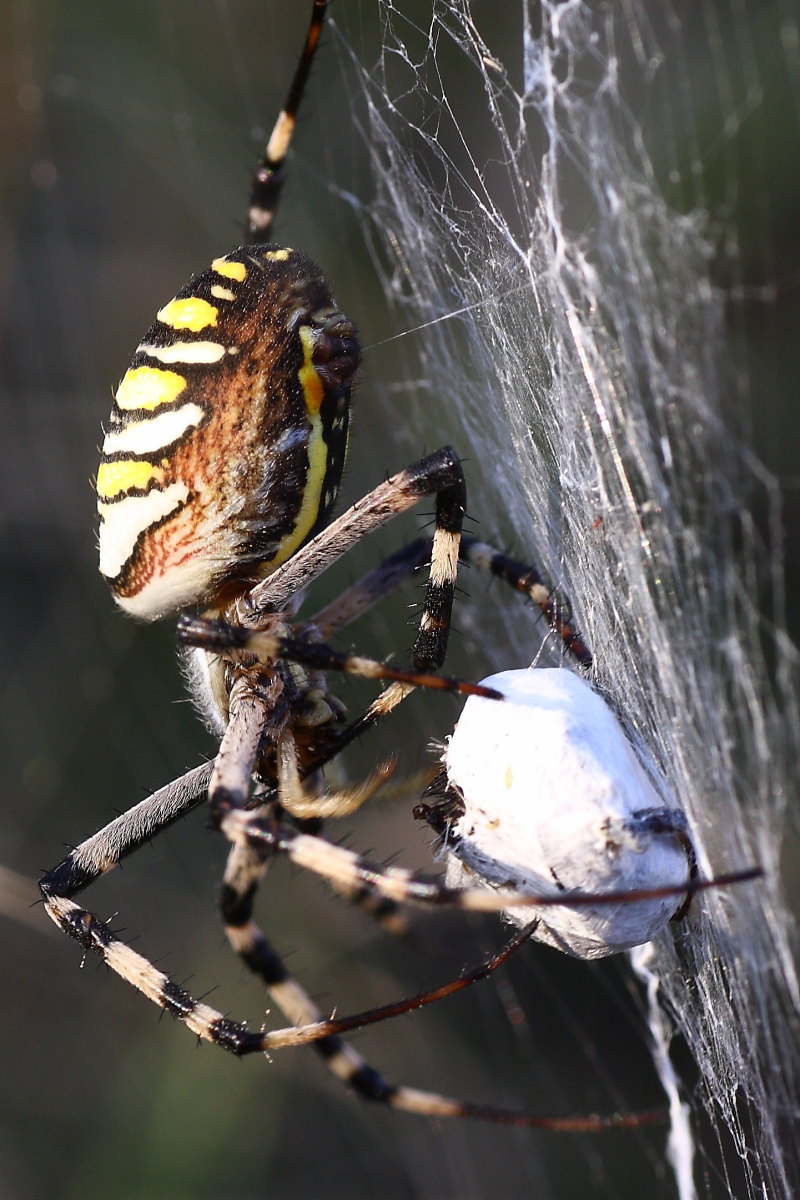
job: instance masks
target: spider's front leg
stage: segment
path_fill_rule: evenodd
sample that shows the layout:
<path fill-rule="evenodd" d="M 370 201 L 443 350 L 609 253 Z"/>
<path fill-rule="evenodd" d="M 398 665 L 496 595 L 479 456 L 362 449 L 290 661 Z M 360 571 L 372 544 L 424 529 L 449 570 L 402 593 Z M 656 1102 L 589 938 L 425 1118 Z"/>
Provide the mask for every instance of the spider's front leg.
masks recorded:
<path fill-rule="evenodd" d="M 236 656 L 241 655 L 296 663 L 318 671 L 335 670 L 369 679 L 394 681 L 408 688 L 421 687 L 465 695 L 475 695 L 502 702 L 504 696 L 497 690 L 482 684 L 475 684 L 455 678 L 412 669 L 398 668 L 390 664 L 359 655 L 341 652 L 300 630 L 286 634 L 268 629 L 252 630 L 224 619 L 203 616 L 199 617 L 184 615 L 178 622 L 178 637 L 183 644 L 201 649 L 212 655 Z"/>

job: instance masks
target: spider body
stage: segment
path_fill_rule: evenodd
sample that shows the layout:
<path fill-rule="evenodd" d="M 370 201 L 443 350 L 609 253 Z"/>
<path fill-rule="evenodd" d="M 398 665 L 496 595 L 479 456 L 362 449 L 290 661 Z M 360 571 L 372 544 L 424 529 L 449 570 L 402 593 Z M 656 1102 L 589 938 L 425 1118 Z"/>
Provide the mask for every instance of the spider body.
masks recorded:
<path fill-rule="evenodd" d="M 153 619 L 192 605 L 221 608 L 286 559 L 325 523 L 338 493 L 346 450 L 351 390 L 360 355 L 354 329 L 339 310 L 319 269 L 302 253 L 272 245 L 254 245 L 217 259 L 160 309 L 156 320 L 142 340 L 117 391 L 97 477 L 100 567 L 120 605 L 133 615 Z"/>

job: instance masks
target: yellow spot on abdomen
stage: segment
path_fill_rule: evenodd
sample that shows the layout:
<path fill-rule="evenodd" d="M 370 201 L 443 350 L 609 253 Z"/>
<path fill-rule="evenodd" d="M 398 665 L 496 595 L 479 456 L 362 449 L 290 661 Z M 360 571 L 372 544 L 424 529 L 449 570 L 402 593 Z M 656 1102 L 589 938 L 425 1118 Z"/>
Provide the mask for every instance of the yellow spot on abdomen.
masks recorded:
<path fill-rule="evenodd" d="M 312 358 L 314 347 L 314 337 L 312 329 L 308 326 L 300 326 L 299 334 L 304 354 L 304 360 L 298 374 L 303 391 L 306 407 L 310 416 L 316 415 L 319 411 L 324 395 L 324 389 L 322 381 L 313 363 Z"/>
<path fill-rule="evenodd" d="M 97 478 L 97 491 L 99 498 L 110 499 L 134 489 L 144 489 L 152 482 L 162 482 L 164 477 L 163 469 L 148 462 L 139 460 L 129 460 L 127 461 L 105 462 L 100 465 Z"/>
<path fill-rule="evenodd" d="M 210 326 L 216 326 L 218 317 L 218 309 L 203 298 L 196 297 L 174 298 L 157 313 L 157 319 L 175 329 L 185 329 L 195 332 Z"/>
<path fill-rule="evenodd" d="M 231 262 L 224 258 L 218 258 L 212 261 L 211 267 L 217 274 L 227 278 L 241 282 L 245 280 L 247 276 L 247 268 L 243 263 L 237 262 Z"/>
<path fill-rule="evenodd" d="M 158 346 L 141 342 L 136 351 L 165 363 L 194 365 L 199 364 L 211 365 L 221 360 L 227 349 L 219 343 L 210 341 L 176 341 L 169 345 Z M 238 353 L 237 348 L 229 348 L 228 353 Z"/>
<path fill-rule="evenodd" d="M 291 248 L 284 248 L 271 251 L 266 251 L 262 256 L 265 260 L 272 261 L 283 262 L 288 260 L 292 252 Z"/>
<path fill-rule="evenodd" d="M 139 409 L 152 410 L 161 405 L 173 402 L 181 393 L 187 385 L 187 380 L 176 372 L 144 366 L 128 370 L 117 389 L 116 400 L 118 407 L 123 410 L 134 410 Z"/>

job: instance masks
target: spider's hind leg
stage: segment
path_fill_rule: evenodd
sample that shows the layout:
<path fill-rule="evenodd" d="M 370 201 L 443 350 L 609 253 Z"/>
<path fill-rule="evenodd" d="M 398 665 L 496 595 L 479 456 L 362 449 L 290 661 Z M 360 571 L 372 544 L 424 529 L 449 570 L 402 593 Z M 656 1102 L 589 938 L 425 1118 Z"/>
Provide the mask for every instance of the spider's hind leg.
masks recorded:
<path fill-rule="evenodd" d="M 324 1061 L 333 1075 L 363 1099 L 383 1102 L 395 1107 L 395 1096 L 401 1101 L 407 1089 L 393 1087 L 337 1032 L 319 1035 L 326 1020 L 306 991 L 291 974 L 253 917 L 254 895 L 269 863 L 253 847 L 238 844 L 231 847 L 220 897 L 220 909 L 226 935 L 232 947 L 249 968 L 265 985 L 271 998 L 292 1026 L 313 1031 L 315 1035 L 308 1043 Z"/>
<path fill-rule="evenodd" d="M 283 961 L 253 918 L 255 896 L 269 864 L 263 853 L 249 846 L 239 844 L 231 847 L 220 894 L 219 907 L 226 936 L 231 946 L 253 974 L 264 983 L 271 998 L 291 1024 L 298 1026 L 316 1025 L 324 1019 L 310 997 L 288 971 Z M 386 1099 L 393 1090 L 366 1062 L 356 1051 L 336 1033 L 318 1038 L 310 1043 L 334 1075 L 347 1086 L 366 1099 Z"/>

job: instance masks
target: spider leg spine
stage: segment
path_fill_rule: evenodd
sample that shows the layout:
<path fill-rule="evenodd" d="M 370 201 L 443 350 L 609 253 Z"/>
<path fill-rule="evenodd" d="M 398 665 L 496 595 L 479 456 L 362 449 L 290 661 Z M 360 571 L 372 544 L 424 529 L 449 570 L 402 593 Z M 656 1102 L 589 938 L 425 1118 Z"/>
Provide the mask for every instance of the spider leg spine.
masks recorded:
<path fill-rule="evenodd" d="M 454 479 L 464 480 L 460 462 L 452 447 L 445 446 L 395 474 L 377 486 L 328 524 L 253 589 L 250 594 L 252 621 L 256 626 L 264 612 L 271 613 L 285 610 L 297 593 L 303 591 L 335 562 L 366 537 L 415 505 L 422 498 L 452 487 Z"/>

